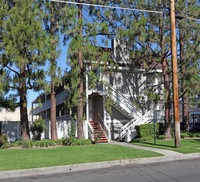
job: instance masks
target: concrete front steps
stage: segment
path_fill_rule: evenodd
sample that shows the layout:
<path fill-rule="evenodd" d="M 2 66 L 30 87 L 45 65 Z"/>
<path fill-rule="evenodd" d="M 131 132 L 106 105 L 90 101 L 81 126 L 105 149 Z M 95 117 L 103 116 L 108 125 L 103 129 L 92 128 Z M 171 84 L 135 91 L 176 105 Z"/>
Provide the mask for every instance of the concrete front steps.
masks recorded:
<path fill-rule="evenodd" d="M 92 126 L 94 130 L 94 138 L 97 143 L 108 143 L 108 140 L 101 126 L 100 127 L 100 123 L 97 121 L 90 121 L 90 123 Z"/>

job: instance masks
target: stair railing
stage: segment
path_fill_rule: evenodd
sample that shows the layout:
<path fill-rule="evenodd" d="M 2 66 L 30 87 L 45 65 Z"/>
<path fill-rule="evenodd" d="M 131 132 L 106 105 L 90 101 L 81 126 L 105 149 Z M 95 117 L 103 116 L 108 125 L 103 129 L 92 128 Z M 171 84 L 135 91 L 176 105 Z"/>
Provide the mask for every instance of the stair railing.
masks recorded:
<path fill-rule="evenodd" d="M 108 84 L 108 88 L 106 88 L 106 92 L 108 89 L 109 88 L 112 92 L 111 96 L 115 102 L 125 110 L 128 108 L 129 111 L 131 115 L 135 116 L 137 118 L 141 117 L 142 113 L 143 112 L 134 105 L 133 104 L 130 100 L 125 97 L 121 92 L 116 90 L 111 84 Z M 123 103 L 123 107 L 122 105 Z"/>
<path fill-rule="evenodd" d="M 108 126 L 104 121 L 99 113 L 98 114 L 102 122 L 99 122 L 98 120 L 98 122 L 100 125 L 103 131 L 106 136 L 106 137 L 108 140 L 109 143 L 111 141 L 111 137 L 110 130 Z"/>
<path fill-rule="evenodd" d="M 88 126 L 88 134 L 90 139 L 94 141 L 94 130 L 90 122 L 87 122 Z"/>
<path fill-rule="evenodd" d="M 118 135 L 117 140 L 119 140 L 127 135 L 130 129 L 134 130 L 132 129 L 134 129 L 136 125 L 143 124 L 147 123 L 150 119 L 149 115 L 150 116 L 152 112 L 152 110 L 149 110 L 148 112 L 144 114 L 141 118 L 137 119 L 133 119 L 123 126 L 119 131 L 119 137 Z"/>

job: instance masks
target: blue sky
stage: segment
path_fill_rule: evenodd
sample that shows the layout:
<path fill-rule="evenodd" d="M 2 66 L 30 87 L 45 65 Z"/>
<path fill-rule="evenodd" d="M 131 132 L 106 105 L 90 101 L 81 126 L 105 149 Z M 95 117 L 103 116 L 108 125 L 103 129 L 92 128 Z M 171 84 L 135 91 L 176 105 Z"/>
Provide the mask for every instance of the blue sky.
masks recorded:
<path fill-rule="evenodd" d="M 60 58 L 56 58 L 58 59 L 56 60 L 59 67 L 61 68 L 62 74 L 63 76 L 65 69 L 66 71 L 67 65 L 67 52 L 68 48 L 67 44 L 66 46 L 61 46 L 63 45 L 60 46 L 61 52 L 61 53 L 59 57 Z M 32 106 L 32 101 L 36 99 L 39 94 L 43 92 L 44 91 L 36 92 L 32 90 L 29 90 L 28 93 L 27 102 L 28 100 L 28 108 Z M 47 61 L 46 70 L 48 67 L 49 61 Z M 62 43 L 62 38 L 61 40 L 61 45 Z M 49 79 L 48 77 L 47 80 Z"/>

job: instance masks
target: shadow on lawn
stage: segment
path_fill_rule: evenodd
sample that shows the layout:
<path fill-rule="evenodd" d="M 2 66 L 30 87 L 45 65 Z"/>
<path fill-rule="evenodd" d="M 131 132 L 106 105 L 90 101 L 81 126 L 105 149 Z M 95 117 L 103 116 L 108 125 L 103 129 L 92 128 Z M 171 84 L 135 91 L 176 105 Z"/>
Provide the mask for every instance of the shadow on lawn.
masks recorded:
<path fill-rule="evenodd" d="M 200 143 L 200 139 L 189 139 L 191 140 L 190 143 Z"/>
<path fill-rule="evenodd" d="M 153 146 L 159 146 L 169 148 L 175 148 L 175 146 L 162 144 L 157 144 L 156 142 L 156 144 L 145 142 L 139 142 L 142 143 L 147 144 Z"/>
<path fill-rule="evenodd" d="M 143 142 L 139 142 L 142 143 L 147 144 L 151 146 L 157 146 L 169 148 L 175 148 L 175 143 L 174 146 L 165 144 L 161 144 L 155 143 L 157 144 L 151 143 L 150 144 L 147 140 L 146 143 L 144 140 Z M 190 140 L 189 143 L 200 143 L 200 139 L 191 139 L 193 138 L 189 139 Z M 187 139 L 186 139 L 184 140 L 189 140 Z"/>

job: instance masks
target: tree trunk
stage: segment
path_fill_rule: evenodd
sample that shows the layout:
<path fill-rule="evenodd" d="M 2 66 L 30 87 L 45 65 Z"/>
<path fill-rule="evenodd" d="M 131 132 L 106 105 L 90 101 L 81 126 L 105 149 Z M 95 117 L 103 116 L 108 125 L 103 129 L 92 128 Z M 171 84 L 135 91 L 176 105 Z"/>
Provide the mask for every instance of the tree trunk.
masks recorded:
<path fill-rule="evenodd" d="M 170 104 L 171 106 L 170 97 L 170 89 L 169 78 L 169 74 L 167 70 L 168 68 L 166 60 L 166 58 L 163 58 L 162 63 L 162 68 L 164 79 L 164 85 L 166 98 L 165 107 L 165 125 L 164 129 L 165 129 L 164 133 L 168 139 L 171 139 L 172 138 L 171 133 L 171 112 L 170 108 L 171 110 Z"/>
<path fill-rule="evenodd" d="M 25 73 L 25 64 L 23 64 L 20 70 L 20 84 L 19 88 L 20 100 L 20 112 L 21 128 L 21 135 L 22 141 L 29 141 L 30 139 L 30 134 L 28 118 L 27 109 L 27 92 L 25 86 L 25 81 L 24 77 Z"/>
<path fill-rule="evenodd" d="M 160 37 L 160 43 L 162 54 L 162 60 L 161 60 L 163 76 L 164 80 L 165 96 L 166 96 L 165 107 L 165 122 L 164 133 L 168 139 L 170 139 L 172 138 L 171 133 L 171 118 L 170 101 L 170 92 L 169 75 L 167 61 L 166 52 L 165 54 L 164 48 L 165 46 L 163 34 L 163 16 L 165 15 L 161 14 L 160 15 L 160 23 L 159 27 Z M 162 4 L 162 0 L 160 0 L 160 5 Z"/>
<path fill-rule="evenodd" d="M 51 139 L 53 140 L 57 140 L 58 138 L 57 139 L 57 134 L 56 119 L 56 95 L 54 83 L 51 82 L 52 86 L 51 87 Z"/>
<path fill-rule="evenodd" d="M 83 70 L 83 55 L 81 50 L 79 50 L 78 53 L 78 58 L 80 71 L 79 75 L 80 81 L 79 88 L 78 93 L 79 91 L 79 101 L 77 109 L 77 125 L 78 129 L 77 134 L 78 138 L 82 138 L 82 139 L 84 138 L 83 123 L 84 118 L 83 117 L 83 97 L 84 93 L 83 84 L 84 75 Z M 82 19 L 82 5 L 78 5 L 79 9 L 78 20 L 81 21 Z M 81 24 L 80 31 L 80 35 L 83 35 L 83 28 Z M 79 1 L 82 2 L 82 0 Z"/>
<path fill-rule="evenodd" d="M 182 98 L 182 130 L 185 132 L 189 131 L 189 113 L 187 93 L 187 88 L 186 90 L 187 85 L 185 81 L 184 75 L 186 70 L 184 56 L 184 41 L 183 39 L 184 37 L 182 24 L 180 21 L 179 27 L 179 31 L 180 47 L 180 58 L 181 70 L 180 68 L 181 76 L 181 90 L 183 95 Z"/>
<path fill-rule="evenodd" d="M 51 120 L 51 138 L 52 140 L 56 140 L 58 139 L 57 135 L 56 118 L 56 98 L 55 83 L 55 79 L 56 63 L 55 59 L 56 59 L 54 54 L 53 53 L 51 60 L 50 59 L 51 63 L 51 118 L 50 116 Z M 51 17 L 51 26 L 50 24 L 51 29 L 51 33 L 52 37 L 54 36 L 55 32 L 55 20 L 53 15 Z M 51 2 L 51 11 L 52 15 L 54 12 L 54 8 L 55 8 L 54 2 Z M 52 43 L 53 45 L 53 42 Z"/>

